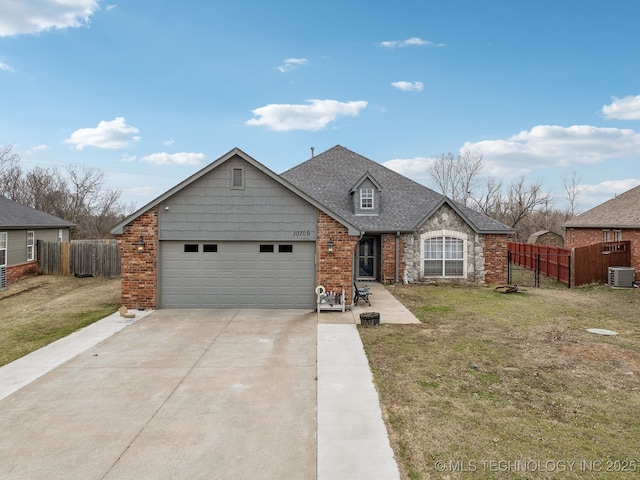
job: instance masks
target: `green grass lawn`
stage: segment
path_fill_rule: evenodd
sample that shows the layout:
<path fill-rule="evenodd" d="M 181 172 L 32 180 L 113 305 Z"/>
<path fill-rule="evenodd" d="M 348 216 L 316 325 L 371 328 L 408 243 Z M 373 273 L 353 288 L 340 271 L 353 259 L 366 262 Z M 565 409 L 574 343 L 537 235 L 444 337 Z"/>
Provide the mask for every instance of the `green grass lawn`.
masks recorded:
<path fill-rule="evenodd" d="M 524 293 L 502 294 L 490 288 L 441 286 L 433 287 L 403 286 L 389 288 L 423 323 L 419 325 L 387 325 L 359 329 L 373 371 L 390 437 L 404 479 L 455 478 L 640 478 L 640 328 L 638 320 L 640 293 L 637 289 L 616 290 L 605 287 L 573 289 L 527 289 Z M 585 332 L 590 326 L 618 331 L 619 335 L 607 337 Z"/>

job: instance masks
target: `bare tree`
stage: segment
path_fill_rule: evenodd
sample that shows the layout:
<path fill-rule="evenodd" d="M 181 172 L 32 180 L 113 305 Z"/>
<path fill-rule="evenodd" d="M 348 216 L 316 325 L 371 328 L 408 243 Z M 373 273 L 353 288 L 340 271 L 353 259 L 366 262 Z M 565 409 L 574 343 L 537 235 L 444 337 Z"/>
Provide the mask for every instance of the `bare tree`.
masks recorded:
<path fill-rule="evenodd" d="M 13 145 L 6 146 L 0 146 L 0 194 L 10 198 L 14 197 L 16 195 L 22 190 L 21 181 L 23 173 L 19 163 L 20 158 L 17 154 L 13 152 Z"/>
<path fill-rule="evenodd" d="M 480 183 L 479 177 L 482 167 L 482 155 L 471 151 L 465 151 L 456 157 L 450 152 L 446 154 L 441 154 L 435 157 L 427 170 L 434 183 L 442 194 L 458 202 L 468 205 Z"/>
<path fill-rule="evenodd" d="M 110 236 L 110 227 L 130 212 L 135 210 L 135 205 L 125 206 L 119 202 L 121 191 L 103 189 L 104 174 L 96 169 L 84 166 L 68 165 L 64 174 L 54 167 L 50 168 L 36 167 L 25 173 L 20 168 L 18 155 L 12 152 L 12 147 L 3 147 L 0 151 L 0 193 L 15 201 L 75 223 L 77 227 L 73 232 L 75 238 L 105 238 Z"/>
<path fill-rule="evenodd" d="M 582 177 L 575 169 L 569 174 L 565 174 L 561 177 L 565 191 L 565 195 L 564 197 L 567 201 L 569 205 L 567 210 L 568 216 L 569 214 L 571 219 L 576 213 L 579 205 L 578 200 L 581 193 L 580 184 Z"/>

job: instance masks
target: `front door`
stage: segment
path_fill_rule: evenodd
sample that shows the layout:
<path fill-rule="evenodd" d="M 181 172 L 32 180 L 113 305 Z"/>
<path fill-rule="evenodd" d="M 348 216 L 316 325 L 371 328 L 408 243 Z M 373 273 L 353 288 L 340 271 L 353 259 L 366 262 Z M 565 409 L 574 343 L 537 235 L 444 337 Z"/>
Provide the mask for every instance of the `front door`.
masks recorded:
<path fill-rule="evenodd" d="M 378 245 L 377 238 L 365 236 L 359 242 L 357 254 L 357 271 L 356 278 L 362 280 L 376 280 L 378 276 Z"/>

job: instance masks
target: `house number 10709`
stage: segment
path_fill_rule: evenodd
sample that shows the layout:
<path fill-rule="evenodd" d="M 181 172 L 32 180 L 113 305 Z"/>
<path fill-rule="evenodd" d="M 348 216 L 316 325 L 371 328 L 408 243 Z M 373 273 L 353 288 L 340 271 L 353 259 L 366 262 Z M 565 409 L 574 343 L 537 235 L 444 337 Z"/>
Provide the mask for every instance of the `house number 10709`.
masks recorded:
<path fill-rule="evenodd" d="M 294 231 L 294 237 L 307 237 L 311 236 L 311 231 L 309 230 L 305 230 L 303 231 Z"/>

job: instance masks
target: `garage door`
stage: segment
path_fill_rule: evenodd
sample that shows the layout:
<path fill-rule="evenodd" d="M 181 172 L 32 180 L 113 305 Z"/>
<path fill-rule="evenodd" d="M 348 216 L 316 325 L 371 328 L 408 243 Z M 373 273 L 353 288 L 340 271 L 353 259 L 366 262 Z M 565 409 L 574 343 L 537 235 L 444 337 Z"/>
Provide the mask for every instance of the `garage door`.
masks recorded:
<path fill-rule="evenodd" d="M 315 303 L 315 242 L 270 243 L 266 242 L 204 242 L 162 241 L 160 251 L 161 255 L 160 286 L 160 306 L 166 308 L 312 308 Z"/>

